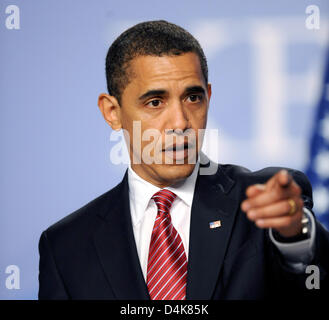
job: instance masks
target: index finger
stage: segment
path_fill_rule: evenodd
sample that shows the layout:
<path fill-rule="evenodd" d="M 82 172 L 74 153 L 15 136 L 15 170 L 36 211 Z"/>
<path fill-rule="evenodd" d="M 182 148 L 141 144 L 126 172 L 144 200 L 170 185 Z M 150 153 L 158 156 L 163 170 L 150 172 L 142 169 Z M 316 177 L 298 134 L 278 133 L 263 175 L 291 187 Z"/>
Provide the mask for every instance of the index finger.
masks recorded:
<path fill-rule="evenodd" d="M 289 186 L 293 180 L 292 176 L 289 174 L 287 170 L 283 169 L 278 172 L 276 176 L 277 180 L 281 186 L 285 188 L 289 187 Z"/>

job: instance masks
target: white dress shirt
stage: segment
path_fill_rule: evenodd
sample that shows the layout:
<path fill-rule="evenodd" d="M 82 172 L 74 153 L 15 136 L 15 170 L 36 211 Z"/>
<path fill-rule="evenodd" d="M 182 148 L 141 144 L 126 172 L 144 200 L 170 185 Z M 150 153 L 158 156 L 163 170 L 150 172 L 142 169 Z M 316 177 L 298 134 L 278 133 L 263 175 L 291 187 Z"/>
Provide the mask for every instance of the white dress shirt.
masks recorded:
<path fill-rule="evenodd" d="M 140 263 L 145 281 L 146 281 L 149 248 L 151 239 L 152 232 L 157 213 L 157 207 L 152 197 L 157 192 L 162 189 L 148 182 L 135 173 L 129 164 L 128 173 L 129 196 L 131 216 L 134 236 Z M 188 258 L 190 226 L 191 210 L 195 187 L 199 166 L 198 161 L 191 175 L 181 182 L 166 188 L 177 195 L 170 212 L 172 223 L 175 228 L 181 237 L 187 258 Z M 293 271 L 300 272 L 304 265 L 308 263 L 313 255 L 309 253 L 314 251 L 315 225 L 314 219 L 311 214 L 306 212 L 311 220 L 311 237 L 306 240 L 294 243 L 281 243 L 275 240 L 270 229 L 270 237 L 273 242 L 278 248 L 285 259 L 286 263 Z"/>
<path fill-rule="evenodd" d="M 152 232 L 157 213 L 157 207 L 154 201 L 150 198 L 161 189 L 146 181 L 136 174 L 129 165 L 128 174 L 130 208 L 134 235 L 140 263 L 145 281 L 147 272 L 148 256 Z M 190 221 L 192 201 L 193 201 L 194 189 L 199 167 L 199 163 L 197 163 L 191 175 L 182 182 L 165 188 L 178 195 L 172 205 L 170 212 L 172 224 L 181 237 L 187 258 L 188 258 L 189 240 Z"/>

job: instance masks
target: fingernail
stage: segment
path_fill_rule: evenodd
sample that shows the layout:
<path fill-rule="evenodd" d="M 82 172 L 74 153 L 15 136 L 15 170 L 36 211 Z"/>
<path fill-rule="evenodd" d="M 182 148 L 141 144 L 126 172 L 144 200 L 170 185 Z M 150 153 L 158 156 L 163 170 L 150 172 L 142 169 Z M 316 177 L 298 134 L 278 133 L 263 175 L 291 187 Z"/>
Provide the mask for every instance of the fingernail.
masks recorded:
<path fill-rule="evenodd" d="M 281 174 L 287 176 L 288 175 L 288 171 L 284 169 L 282 171 L 281 169 Z"/>
<path fill-rule="evenodd" d="M 287 170 L 283 169 L 282 171 L 281 169 L 281 175 L 285 176 L 284 177 L 284 183 L 283 187 L 287 187 L 289 186 L 292 179 Z"/>

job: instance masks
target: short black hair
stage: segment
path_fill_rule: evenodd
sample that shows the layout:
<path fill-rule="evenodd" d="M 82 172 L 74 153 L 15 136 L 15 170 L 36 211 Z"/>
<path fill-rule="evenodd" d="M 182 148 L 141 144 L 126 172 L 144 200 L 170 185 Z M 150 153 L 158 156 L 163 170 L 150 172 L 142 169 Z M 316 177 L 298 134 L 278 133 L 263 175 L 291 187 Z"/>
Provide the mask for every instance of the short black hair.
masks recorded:
<path fill-rule="evenodd" d="M 202 72 L 206 85 L 208 82 L 208 70 L 206 58 L 202 49 L 199 43 L 191 34 L 181 27 L 175 24 L 162 20 L 148 21 L 140 23 L 126 30 L 113 42 L 108 51 L 106 58 L 106 72 L 107 86 L 109 94 L 116 97 L 120 104 L 122 92 L 129 83 L 131 76 L 129 72 L 129 63 L 134 57 L 145 55 L 157 56 L 170 55 L 178 55 L 189 52 L 193 52 L 198 55 L 200 62 Z"/>

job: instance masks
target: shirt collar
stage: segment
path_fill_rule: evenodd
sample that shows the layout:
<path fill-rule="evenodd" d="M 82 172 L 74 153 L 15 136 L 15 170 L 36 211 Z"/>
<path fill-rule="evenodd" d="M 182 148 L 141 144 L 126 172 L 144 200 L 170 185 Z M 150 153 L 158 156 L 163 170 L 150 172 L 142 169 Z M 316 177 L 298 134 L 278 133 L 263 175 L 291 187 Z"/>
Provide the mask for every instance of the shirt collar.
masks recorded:
<path fill-rule="evenodd" d="M 134 225 L 138 224 L 143 217 L 146 210 L 148 206 L 152 196 L 161 189 L 145 180 L 138 175 L 131 167 L 129 164 L 128 173 L 129 195 L 130 199 L 130 203 L 134 208 L 131 213 L 133 226 Z M 173 192 L 187 205 L 191 208 L 193 199 L 196 180 L 198 173 L 199 165 L 198 161 L 195 166 L 191 175 L 185 179 L 171 186 L 165 188 Z"/>

